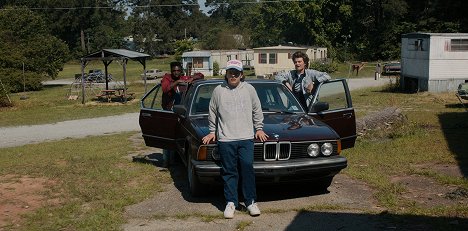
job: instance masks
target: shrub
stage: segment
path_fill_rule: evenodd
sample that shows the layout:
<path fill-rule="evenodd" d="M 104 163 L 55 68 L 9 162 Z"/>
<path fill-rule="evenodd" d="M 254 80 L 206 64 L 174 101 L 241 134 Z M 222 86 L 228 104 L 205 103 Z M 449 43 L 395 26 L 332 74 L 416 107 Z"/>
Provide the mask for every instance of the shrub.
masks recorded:
<path fill-rule="evenodd" d="M 338 69 L 338 65 L 336 63 L 332 62 L 325 62 L 318 61 L 310 63 L 309 68 L 317 70 L 323 72 L 332 73 L 336 71 Z"/>
<path fill-rule="evenodd" d="M 219 74 L 219 64 L 215 61 L 213 64 L 213 76 L 218 76 Z"/>
<path fill-rule="evenodd" d="M 43 77 L 39 74 L 32 72 L 25 72 L 23 77 L 23 73 L 21 70 L 10 68 L 3 68 L 5 69 L 0 68 L 0 78 L 2 82 L 5 87 L 7 92 L 11 93 L 22 92 L 23 90 L 30 91 L 34 91 L 41 90 L 43 86 L 41 82 Z"/>

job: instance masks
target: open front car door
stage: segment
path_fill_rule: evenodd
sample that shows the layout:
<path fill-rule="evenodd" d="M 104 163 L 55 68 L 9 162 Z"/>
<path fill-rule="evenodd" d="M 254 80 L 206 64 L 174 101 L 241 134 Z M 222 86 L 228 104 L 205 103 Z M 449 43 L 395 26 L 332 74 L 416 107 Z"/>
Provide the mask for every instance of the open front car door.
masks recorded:
<path fill-rule="evenodd" d="M 162 90 L 160 83 L 145 95 L 141 101 L 141 107 L 140 111 L 139 122 L 142 132 L 143 137 L 147 146 L 165 149 L 176 149 L 176 142 L 178 134 L 178 130 L 179 118 L 177 114 L 172 111 L 163 110 L 161 106 Z"/>
<path fill-rule="evenodd" d="M 352 103 L 351 96 L 345 79 L 338 79 L 325 82 L 319 85 L 309 110 L 309 115 L 310 115 L 322 121 L 330 126 L 337 132 L 341 139 L 342 150 L 343 149 L 354 147 L 356 136 L 356 122 L 354 109 Z"/>

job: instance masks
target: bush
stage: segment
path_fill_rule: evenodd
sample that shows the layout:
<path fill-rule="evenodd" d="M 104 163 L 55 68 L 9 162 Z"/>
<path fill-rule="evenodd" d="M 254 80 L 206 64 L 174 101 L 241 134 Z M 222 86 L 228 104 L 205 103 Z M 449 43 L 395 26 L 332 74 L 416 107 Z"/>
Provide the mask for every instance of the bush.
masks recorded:
<path fill-rule="evenodd" d="M 0 78 L 2 82 L 5 87 L 7 92 L 11 93 L 22 92 L 23 90 L 30 91 L 34 91 L 41 90 L 43 86 L 41 82 L 43 77 L 39 74 L 31 72 L 24 72 L 24 82 L 23 79 L 23 74 L 21 70 L 9 68 L 1 69 L 0 67 Z"/>
<path fill-rule="evenodd" d="M 336 71 L 337 71 L 338 67 L 339 66 L 335 63 L 331 62 L 324 62 L 316 61 L 318 62 L 314 62 L 310 63 L 309 68 L 317 70 L 323 72 L 332 73 Z"/>
<path fill-rule="evenodd" d="M 213 76 L 218 76 L 219 74 L 219 64 L 215 61 L 213 64 Z"/>
<path fill-rule="evenodd" d="M 2 85 L 0 83 L 0 107 L 9 107 L 13 106 L 13 105 L 7 93 L 8 92 L 5 85 Z M 4 87 L 5 86 L 5 89 Z"/>

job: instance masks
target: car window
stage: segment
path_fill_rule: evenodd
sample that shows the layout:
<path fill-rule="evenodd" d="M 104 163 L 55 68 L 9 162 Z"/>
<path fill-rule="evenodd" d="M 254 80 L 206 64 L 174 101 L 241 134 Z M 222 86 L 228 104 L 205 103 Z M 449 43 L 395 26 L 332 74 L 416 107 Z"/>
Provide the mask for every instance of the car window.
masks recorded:
<path fill-rule="evenodd" d="M 348 102 L 347 95 L 346 95 L 344 87 L 343 82 L 339 81 L 335 82 L 330 82 L 322 85 L 319 90 L 316 97 L 317 97 L 317 101 L 323 102 L 327 102 L 329 105 L 329 110 L 333 110 L 347 108 L 349 107 Z"/>
<path fill-rule="evenodd" d="M 142 107 L 148 109 L 162 109 L 161 104 L 161 100 L 162 94 L 161 85 L 158 85 L 158 86 L 152 89 L 142 100 Z"/>
<path fill-rule="evenodd" d="M 212 93 L 214 89 L 219 84 L 205 84 L 199 86 L 196 91 L 195 96 L 192 103 L 191 113 L 192 115 L 203 114 L 208 114 L 209 108 L 209 101 L 210 103 Z"/>
<path fill-rule="evenodd" d="M 303 112 L 303 111 L 297 100 L 295 98 L 284 86 L 279 84 L 263 83 L 256 83 L 252 85 L 256 88 L 256 91 L 261 103 L 263 112 L 276 112 L 280 111 L 285 112 L 293 112 L 291 113 Z"/>

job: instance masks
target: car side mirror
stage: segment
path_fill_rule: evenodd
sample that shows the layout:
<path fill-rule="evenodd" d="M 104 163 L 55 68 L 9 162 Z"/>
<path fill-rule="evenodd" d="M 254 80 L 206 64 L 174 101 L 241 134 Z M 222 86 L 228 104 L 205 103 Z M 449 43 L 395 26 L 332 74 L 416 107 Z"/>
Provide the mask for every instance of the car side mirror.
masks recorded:
<path fill-rule="evenodd" d="M 329 108 L 329 104 L 326 102 L 317 102 L 313 104 L 312 104 L 310 108 L 309 112 L 314 113 L 315 113 L 328 110 Z"/>
<path fill-rule="evenodd" d="M 185 106 L 183 105 L 174 105 L 173 108 L 174 113 L 176 113 L 177 114 L 183 118 L 185 118 L 185 117 L 187 110 Z"/>

